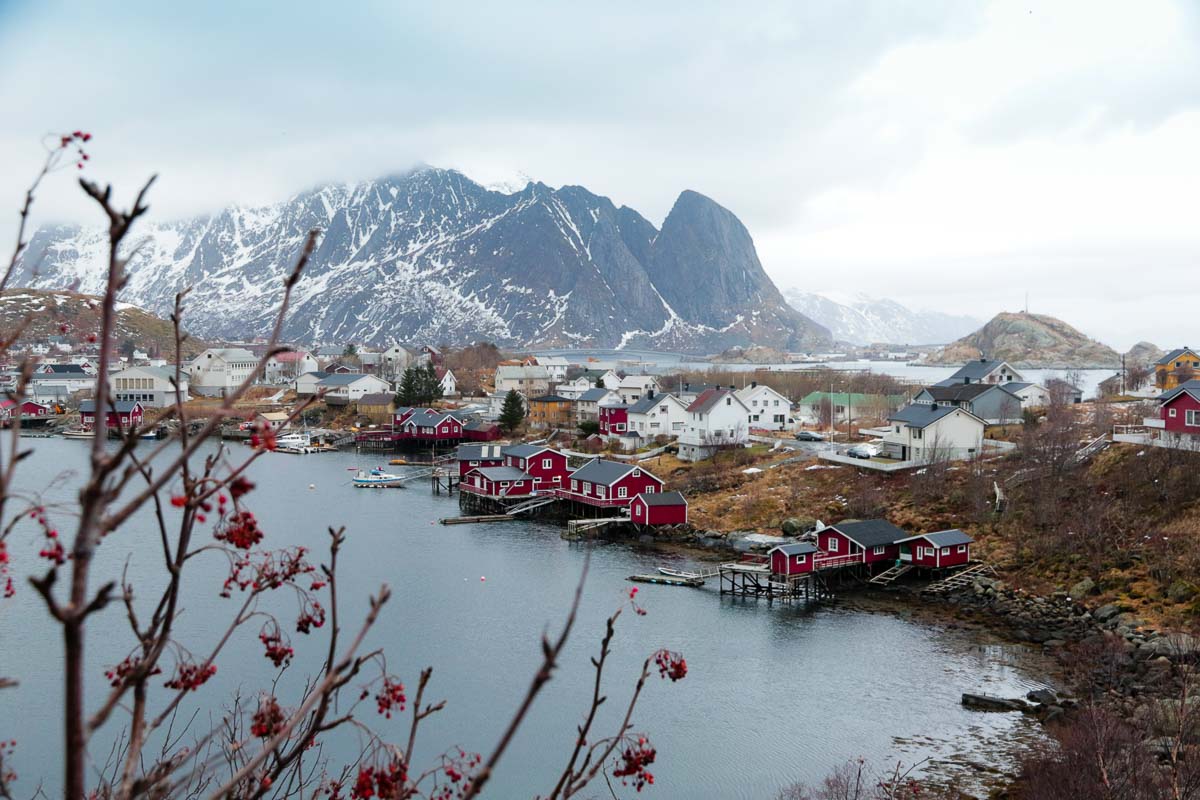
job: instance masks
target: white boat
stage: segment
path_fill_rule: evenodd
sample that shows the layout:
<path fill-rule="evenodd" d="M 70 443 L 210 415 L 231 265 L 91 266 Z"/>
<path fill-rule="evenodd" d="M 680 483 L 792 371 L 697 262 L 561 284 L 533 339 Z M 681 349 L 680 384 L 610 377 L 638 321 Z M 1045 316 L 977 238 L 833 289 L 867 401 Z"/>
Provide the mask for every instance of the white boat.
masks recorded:
<path fill-rule="evenodd" d="M 290 432 L 275 437 L 276 449 L 298 449 L 307 448 L 311 446 L 311 436 L 306 432 Z"/>
<path fill-rule="evenodd" d="M 659 567 L 657 570 L 659 574 L 670 577 L 684 579 L 694 579 L 700 577 L 700 573 L 664 567 Z"/>
<path fill-rule="evenodd" d="M 63 430 L 62 434 L 64 438 L 73 439 L 91 439 L 95 438 L 94 430 L 80 427 L 78 428 L 68 428 Z"/>
<path fill-rule="evenodd" d="M 359 470 L 353 479 L 353 485 L 357 488 L 403 488 L 405 478 L 399 475 L 388 473 L 379 468 L 375 468 L 369 471 Z"/>

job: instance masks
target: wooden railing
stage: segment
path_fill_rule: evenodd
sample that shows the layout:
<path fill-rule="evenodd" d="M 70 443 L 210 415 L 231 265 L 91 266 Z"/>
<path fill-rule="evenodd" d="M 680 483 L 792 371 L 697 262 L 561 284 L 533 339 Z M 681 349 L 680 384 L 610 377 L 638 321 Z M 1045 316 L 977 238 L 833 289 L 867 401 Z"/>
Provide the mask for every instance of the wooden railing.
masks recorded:
<path fill-rule="evenodd" d="M 834 556 L 828 555 L 819 555 L 814 557 L 814 569 L 820 570 L 839 567 L 851 564 L 859 563 L 863 563 L 864 552 L 851 554 Z"/>

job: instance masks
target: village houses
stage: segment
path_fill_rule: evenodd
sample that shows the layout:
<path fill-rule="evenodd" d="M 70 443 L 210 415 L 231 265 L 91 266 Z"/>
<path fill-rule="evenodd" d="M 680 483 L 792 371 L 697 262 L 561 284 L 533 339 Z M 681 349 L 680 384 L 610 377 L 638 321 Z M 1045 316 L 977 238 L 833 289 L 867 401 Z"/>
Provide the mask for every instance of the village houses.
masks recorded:
<path fill-rule="evenodd" d="M 652 375 L 626 375 L 621 380 L 616 390 L 624 404 L 634 404 L 649 393 L 657 393 L 659 389 L 658 379 Z"/>
<path fill-rule="evenodd" d="M 318 361 L 310 352 L 301 350 L 293 350 L 274 354 L 264 363 L 263 381 L 269 384 L 285 384 L 304 374 L 318 369 Z"/>
<path fill-rule="evenodd" d="M 919 404 L 938 404 L 962 408 L 989 424 L 1016 424 L 1022 421 L 1022 404 L 1020 398 L 1006 389 L 1009 384 L 1002 385 L 982 383 L 926 387 L 914 396 L 913 402 Z"/>
<path fill-rule="evenodd" d="M 569 363 L 566 358 L 559 356 L 537 356 L 532 359 L 534 365 L 544 367 L 547 371 L 552 383 L 558 383 L 566 380 L 569 367 Z"/>
<path fill-rule="evenodd" d="M 685 427 L 678 440 L 678 457 L 685 461 L 695 461 L 710 457 L 717 451 L 724 448 L 743 446 L 747 440 L 748 430 L 749 409 L 732 388 L 726 389 L 708 389 L 697 397 L 686 409 Z"/>
<path fill-rule="evenodd" d="M 528 420 L 531 427 L 538 429 L 573 429 L 575 425 L 573 409 L 574 401 L 558 395 L 551 394 L 528 398 Z"/>
<path fill-rule="evenodd" d="M 328 371 L 321 370 L 309 372 L 297 377 L 292 383 L 291 387 L 296 394 L 298 398 L 310 397 L 318 393 L 319 383 L 331 374 L 335 374 Z M 338 373 L 341 374 L 353 374 L 351 373 Z"/>
<path fill-rule="evenodd" d="M 194 358 L 186 368 L 192 393 L 198 395 L 220 397 L 231 392 L 252 376 L 258 364 L 258 358 L 248 350 L 241 348 L 211 348 L 204 351 Z"/>
<path fill-rule="evenodd" d="M 986 424 L 983 419 L 960 407 L 936 403 L 913 403 L 889 416 L 889 428 L 882 438 L 883 454 L 889 458 L 920 463 L 968 459 L 981 453 Z"/>
<path fill-rule="evenodd" d="M 904 406 L 905 398 L 901 395 L 887 395 L 845 392 L 813 391 L 804 396 L 796 405 L 795 416 L 797 420 L 809 425 L 826 424 L 831 421 L 835 424 L 876 419 L 884 420 L 888 414 Z"/>
<path fill-rule="evenodd" d="M 1016 381 L 1024 381 L 1024 377 L 1005 361 L 993 360 L 981 358 L 965 364 L 948 378 L 936 385 L 943 385 L 978 383 L 1004 384 Z"/>
<path fill-rule="evenodd" d="M 1200 353 L 1189 347 L 1185 346 L 1170 351 L 1157 361 L 1154 366 L 1156 387 L 1161 391 L 1170 390 L 1197 377 L 1200 373 Z"/>
<path fill-rule="evenodd" d="M 317 382 L 317 390 L 324 393 L 324 399 L 327 405 L 347 405 L 351 403 L 355 403 L 366 394 L 392 392 L 391 384 L 376 376 L 361 373 L 355 374 L 350 374 L 329 375 Z"/>
<path fill-rule="evenodd" d="M 118 401 L 140 402 L 145 408 L 164 408 L 175 404 L 177 397 L 185 402 L 189 399 L 189 378 L 187 372 L 181 369 L 179 375 L 178 394 L 176 388 L 176 370 L 172 367 L 134 366 L 112 373 L 108 379 L 110 393 Z"/>
<path fill-rule="evenodd" d="M 749 409 L 749 424 L 751 428 L 759 428 L 774 431 L 787 431 L 793 426 L 792 411 L 792 403 L 788 398 L 769 386 L 753 381 L 735 393 Z"/>
<path fill-rule="evenodd" d="M 627 430 L 645 439 L 653 439 L 659 436 L 678 437 L 685 428 L 687 416 L 687 405 L 673 395 L 665 393 L 661 394 L 650 393 L 626 409 Z"/>
<path fill-rule="evenodd" d="M 525 366 L 501 365 L 496 368 L 494 386 L 496 393 L 505 394 L 509 391 L 514 389 L 528 397 L 538 396 L 548 394 L 550 390 L 550 374 L 546 368 L 539 366 Z"/>
<path fill-rule="evenodd" d="M 576 425 L 586 422 L 599 422 L 599 408 L 601 404 L 615 405 L 620 403 L 620 397 L 616 392 L 605 388 L 592 388 L 583 392 L 575 401 Z"/>

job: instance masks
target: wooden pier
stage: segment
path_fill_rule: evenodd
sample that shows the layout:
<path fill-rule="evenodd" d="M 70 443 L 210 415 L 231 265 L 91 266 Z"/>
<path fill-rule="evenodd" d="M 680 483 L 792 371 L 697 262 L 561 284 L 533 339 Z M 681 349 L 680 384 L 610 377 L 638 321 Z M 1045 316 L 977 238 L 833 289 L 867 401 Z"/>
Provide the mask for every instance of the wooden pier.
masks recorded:
<path fill-rule="evenodd" d="M 628 577 L 627 580 L 635 582 L 674 586 L 689 587 L 699 587 L 704 585 L 705 581 L 702 579 L 671 576 L 659 574 L 636 574 Z"/>
<path fill-rule="evenodd" d="M 443 518 L 439 520 L 440 524 L 445 525 L 450 525 L 469 524 L 491 522 L 510 521 L 517 518 L 507 514 L 499 514 L 497 515 L 480 515 Z"/>
<path fill-rule="evenodd" d="M 785 577 L 773 574 L 769 563 L 745 562 L 730 562 L 719 565 L 720 595 L 787 600 L 802 600 L 810 603 L 832 599 L 833 594 L 824 579 L 819 574 L 809 573 Z"/>

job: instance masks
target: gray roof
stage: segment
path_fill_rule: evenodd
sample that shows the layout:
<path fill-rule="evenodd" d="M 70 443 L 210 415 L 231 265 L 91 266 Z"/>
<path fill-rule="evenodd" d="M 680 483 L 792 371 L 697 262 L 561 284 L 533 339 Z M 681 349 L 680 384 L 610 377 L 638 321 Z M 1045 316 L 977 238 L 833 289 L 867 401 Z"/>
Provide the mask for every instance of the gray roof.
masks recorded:
<path fill-rule="evenodd" d="M 805 555 L 818 552 L 818 548 L 810 542 L 800 542 L 791 544 L 779 545 L 773 548 L 768 552 L 773 552 L 778 551 L 787 556 Z"/>
<path fill-rule="evenodd" d="M 491 467 L 478 467 L 471 472 L 478 472 L 490 481 L 514 481 L 532 479 L 529 475 L 523 471 L 517 468 L 508 466 L 495 466 Z"/>
<path fill-rule="evenodd" d="M 575 402 L 571 399 L 553 394 L 549 394 L 536 397 L 529 398 L 529 402 L 559 402 L 568 403 Z"/>
<path fill-rule="evenodd" d="M 362 379 L 376 377 L 363 373 L 341 373 L 339 374 L 330 374 L 319 381 L 319 385 L 327 387 L 334 386 L 344 386 L 352 384 Z"/>
<path fill-rule="evenodd" d="M 936 401 L 956 401 L 960 402 L 972 400 L 981 395 L 993 390 L 1011 393 L 1008 389 L 997 384 L 977 383 L 970 384 L 954 384 L 943 386 L 935 385 L 923 388 L 923 392 L 927 393 Z"/>
<path fill-rule="evenodd" d="M 872 519 L 852 522 L 844 522 L 831 526 L 864 548 L 893 544 L 903 539 L 910 538 L 908 533 L 884 519 Z"/>
<path fill-rule="evenodd" d="M 902 422 L 911 427 L 923 428 L 957 411 L 961 411 L 973 417 L 967 410 L 955 406 L 934 404 L 913 403 L 895 412 L 888 417 L 889 421 L 897 421 Z"/>
<path fill-rule="evenodd" d="M 660 393 L 644 397 L 628 407 L 628 412 L 632 414 L 646 413 L 661 403 L 665 402 L 669 394 Z"/>
<path fill-rule="evenodd" d="M 504 365 L 497 367 L 496 376 L 497 380 L 514 379 L 541 380 L 548 380 L 550 376 L 549 372 L 545 367 L 537 366 L 524 366 Z"/>
<path fill-rule="evenodd" d="M 677 491 L 669 491 L 671 492 L 653 493 L 643 493 L 638 495 L 647 506 L 661 506 L 686 505 L 686 501 L 683 495 Z"/>
<path fill-rule="evenodd" d="M 1015 381 L 1005 384 L 1001 387 L 1012 394 L 1034 385 L 1030 382 L 1025 382 Z"/>
<path fill-rule="evenodd" d="M 319 378 L 317 379 L 322 379 L 329 376 L 332 373 L 322 370 L 313 371 L 307 372 L 300 376 L 301 377 L 313 376 Z"/>
<path fill-rule="evenodd" d="M 1200 379 L 1191 379 L 1180 384 L 1174 388 L 1163 393 L 1159 398 L 1159 403 L 1165 403 L 1171 401 L 1181 394 L 1186 393 L 1200 400 Z"/>
<path fill-rule="evenodd" d="M 361 405 L 386 405 L 390 403 L 394 400 L 395 395 L 391 393 L 366 393 L 357 402 Z"/>
<path fill-rule="evenodd" d="M 497 427 L 496 423 L 491 422 L 484 420 L 480 420 L 476 419 L 464 425 L 464 430 L 479 431 L 484 431 L 491 430 Z"/>
<path fill-rule="evenodd" d="M 115 409 L 117 413 L 130 413 L 138 403 L 134 401 L 118 401 L 114 402 L 110 401 L 108 405 L 110 410 Z M 79 409 L 81 413 L 94 413 L 95 409 L 95 400 L 85 400 L 80 403 Z"/>
<path fill-rule="evenodd" d="M 951 377 L 953 379 L 961 379 L 980 380 L 1005 363 L 1004 361 L 983 359 L 979 359 L 966 364 L 954 373 Z"/>
<path fill-rule="evenodd" d="M 520 458 L 526 458 L 531 457 L 545 450 L 549 449 L 542 445 L 525 444 L 509 445 L 504 448 L 504 454 L 514 456 Z"/>
<path fill-rule="evenodd" d="M 930 533 L 910 536 L 900 541 L 907 542 L 923 539 L 938 547 L 948 547 L 963 544 L 969 544 L 973 542 L 973 538 L 959 529 L 949 529 Z"/>
<path fill-rule="evenodd" d="M 614 483 L 636 468 L 633 464 L 595 459 L 569 475 L 571 479 L 585 481 L 595 484 L 610 485 Z"/>
<path fill-rule="evenodd" d="M 605 388 L 591 388 L 581 394 L 577 401 L 582 402 L 598 402 L 606 397 L 611 391 Z"/>
<path fill-rule="evenodd" d="M 723 397 L 735 395 L 733 391 L 726 389 L 706 389 L 687 408 L 687 412 L 701 414 L 706 413 L 713 407 L 718 404 Z"/>
<path fill-rule="evenodd" d="M 503 446 L 496 444 L 463 444 L 459 445 L 456 451 L 457 460 L 461 461 L 484 460 L 500 460 L 503 454 Z"/>
<path fill-rule="evenodd" d="M 1191 348 L 1184 346 L 1184 347 L 1175 349 L 1166 354 L 1155 363 L 1158 365 L 1167 365 L 1187 352 L 1196 352 Z"/>
<path fill-rule="evenodd" d="M 42 367 L 53 374 L 73 374 L 86 376 L 87 374 L 82 365 L 76 364 L 46 364 Z"/>

